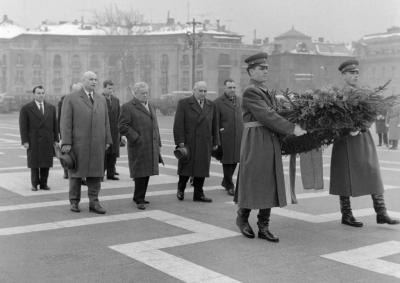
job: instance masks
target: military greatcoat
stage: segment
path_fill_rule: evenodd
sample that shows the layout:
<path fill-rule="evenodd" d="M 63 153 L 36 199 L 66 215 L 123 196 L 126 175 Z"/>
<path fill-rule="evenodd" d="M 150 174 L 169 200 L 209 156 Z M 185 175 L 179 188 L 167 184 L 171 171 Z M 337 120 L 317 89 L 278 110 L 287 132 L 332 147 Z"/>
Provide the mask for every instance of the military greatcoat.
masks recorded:
<path fill-rule="evenodd" d="M 244 128 L 241 145 L 239 176 L 237 191 L 237 203 L 240 208 L 256 209 L 269 208 L 278 206 L 281 207 L 286 205 L 286 197 L 280 144 L 276 133 L 286 134 L 289 135 L 293 133 L 295 125 L 281 116 L 275 111 L 276 103 L 276 98 L 264 86 L 257 82 L 251 80 L 251 84 L 244 90 L 242 105 L 243 112 Z"/>
<path fill-rule="evenodd" d="M 369 129 L 365 129 L 356 136 L 346 136 L 334 142 L 332 150 L 330 178 L 330 194 L 344 196 L 353 196 L 353 197 L 372 194 L 382 194 L 384 189 L 381 176 L 376 148 Z M 344 99 L 351 94 L 351 87 L 346 87 L 343 89 Z"/>

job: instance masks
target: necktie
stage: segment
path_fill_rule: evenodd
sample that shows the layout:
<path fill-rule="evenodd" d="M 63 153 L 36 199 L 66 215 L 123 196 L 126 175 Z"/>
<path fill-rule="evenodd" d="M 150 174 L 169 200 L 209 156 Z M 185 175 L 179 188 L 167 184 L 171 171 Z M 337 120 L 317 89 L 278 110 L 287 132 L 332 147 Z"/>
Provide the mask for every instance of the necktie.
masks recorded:
<path fill-rule="evenodd" d="M 44 109 L 42 103 L 39 103 L 39 109 L 42 115 L 44 115 Z"/>
<path fill-rule="evenodd" d="M 94 104 L 94 100 L 92 94 L 93 93 L 89 93 L 89 97 L 92 104 Z"/>
<path fill-rule="evenodd" d="M 204 104 L 204 100 L 200 100 L 200 107 L 203 108 Z"/>

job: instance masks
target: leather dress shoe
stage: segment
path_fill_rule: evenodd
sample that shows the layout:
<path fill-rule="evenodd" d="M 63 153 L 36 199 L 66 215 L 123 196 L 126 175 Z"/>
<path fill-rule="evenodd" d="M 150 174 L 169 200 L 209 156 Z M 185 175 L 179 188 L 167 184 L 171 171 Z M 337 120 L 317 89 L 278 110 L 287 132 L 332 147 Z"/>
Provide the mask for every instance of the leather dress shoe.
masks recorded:
<path fill-rule="evenodd" d="M 41 185 L 40 190 L 50 190 L 50 186 L 49 188 L 46 184 L 45 186 L 42 186 Z"/>
<path fill-rule="evenodd" d="M 358 221 L 352 216 L 348 217 L 342 217 L 342 221 L 341 222 L 342 224 L 354 227 L 363 227 L 363 223 L 359 221 Z"/>
<path fill-rule="evenodd" d="M 115 172 L 114 175 L 121 175 L 117 172 Z"/>
<path fill-rule="evenodd" d="M 87 186 L 87 184 L 86 180 L 82 179 L 81 181 L 81 185 Z"/>
<path fill-rule="evenodd" d="M 92 212 L 99 214 L 105 214 L 106 212 L 106 210 L 98 203 L 94 204 L 93 206 L 89 206 L 89 211 Z"/>
<path fill-rule="evenodd" d="M 227 190 L 227 194 L 231 196 L 234 196 L 234 189 L 232 188 Z"/>
<path fill-rule="evenodd" d="M 37 186 L 32 186 L 31 189 L 33 191 L 38 191 Z"/>
<path fill-rule="evenodd" d="M 150 204 L 150 202 L 146 200 L 143 200 L 142 203 L 146 204 Z M 134 201 L 137 205 L 139 203 L 134 199 L 133 198 L 133 203 Z"/>
<path fill-rule="evenodd" d="M 146 208 L 144 203 L 138 203 L 137 206 L 137 208 L 141 210 L 145 210 Z"/>
<path fill-rule="evenodd" d="M 383 224 L 396 225 L 400 223 L 400 221 L 395 219 L 393 219 L 386 213 L 382 214 L 377 214 L 377 223 L 379 224 Z"/>
<path fill-rule="evenodd" d="M 274 235 L 268 230 L 263 229 L 263 230 L 258 232 L 258 237 L 262 239 L 264 239 L 271 242 L 279 242 L 279 238 Z"/>
<path fill-rule="evenodd" d="M 238 218 L 237 217 L 236 223 L 241 232 L 245 237 L 250 238 L 255 238 L 255 236 L 254 232 L 252 228 L 248 222 L 244 222 L 244 223 Z"/>
<path fill-rule="evenodd" d="M 212 202 L 212 199 L 210 198 L 208 198 L 203 195 L 203 196 L 198 197 L 194 197 L 193 200 L 193 201 L 198 202 Z"/>
<path fill-rule="evenodd" d="M 177 199 L 181 201 L 184 200 L 184 192 L 183 191 L 179 191 L 178 189 L 177 195 Z"/>
<path fill-rule="evenodd" d="M 76 212 L 79 213 L 80 211 L 79 204 L 75 203 L 71 203 L 70 208 L 70 209 L 72 212 Z"/>
<path fill-rule="evenodd" d="M 119 180 L 119 178 L 114 176 L 110 176 L 106 178 L 108 179 L 106 180 Z"/>

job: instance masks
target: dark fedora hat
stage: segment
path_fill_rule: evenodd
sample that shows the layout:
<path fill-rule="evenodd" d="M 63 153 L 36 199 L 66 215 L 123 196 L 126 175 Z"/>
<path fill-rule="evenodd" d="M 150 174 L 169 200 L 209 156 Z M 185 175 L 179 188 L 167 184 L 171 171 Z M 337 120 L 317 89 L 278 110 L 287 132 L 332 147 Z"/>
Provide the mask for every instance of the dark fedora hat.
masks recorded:
<path fill-rule="evenodd" d="M 76 158 L 72 150 L 68 153 L 64 153 L 59 156 L 60 162 L 63 167 L 71 170 L 76 168 Z"/>
<path fill-rule="evenodd" d="M 181 147 L 177 146 L 174 151 L 174 153 L 175 157 L 179 160 L 185 160 L 189 159 L 189 151 L 187 147 Z"/>

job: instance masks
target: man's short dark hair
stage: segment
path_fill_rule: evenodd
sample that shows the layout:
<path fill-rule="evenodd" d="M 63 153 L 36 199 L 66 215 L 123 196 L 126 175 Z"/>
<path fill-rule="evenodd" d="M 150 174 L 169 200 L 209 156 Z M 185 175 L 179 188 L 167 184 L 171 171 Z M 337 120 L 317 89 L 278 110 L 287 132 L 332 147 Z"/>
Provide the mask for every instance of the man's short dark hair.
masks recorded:
<path fill-rule="evenodd" d="M 32 91 L 33 94 L 35 94 L 36 89 L 43 89 L 44 91 L 44 87 L 41 85 L 37 85 L 39 86 L 35 86 Z"/>
<path fill-rule="evenodd" d="M 114 84 L 112 80 L 105 80 L 103 83 L 103 88 L 105 88 L 109 85 L 113 86 Z"/>
<path fill-rule="evenodd" d="M 233 83 L 234 83 L 234 80 L 232 79 L 226 79 L 224 82 L 225 87 L 226 86 L 228 82 Z"/>

